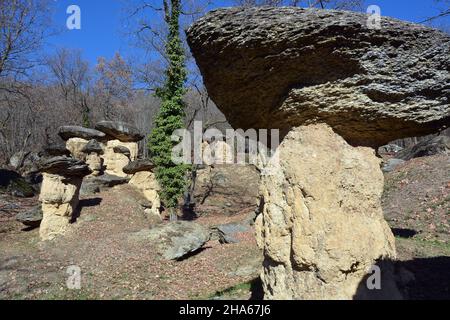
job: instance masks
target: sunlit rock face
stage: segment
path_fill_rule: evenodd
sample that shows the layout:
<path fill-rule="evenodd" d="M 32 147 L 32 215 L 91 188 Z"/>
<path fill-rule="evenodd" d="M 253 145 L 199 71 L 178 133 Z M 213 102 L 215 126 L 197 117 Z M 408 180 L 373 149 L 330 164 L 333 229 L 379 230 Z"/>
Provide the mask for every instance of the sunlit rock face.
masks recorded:
<path fill-rule="evenodd" d="M 286 134 L 292 127 L 324 121 L 352 145 L 380 146 L 397 138 L 423 135 L 434 132 L 450 123 L 450 38 L 448 34 L 422 26 L 382 17 L 380 29 L 368 29 L 366 15 L 352 12 L 295 8 L 262 8 L 233 8 L 214 10 L 199 20 L 187 31 L 189 45 L 202 73 L 208 92 L 213 100 L 235 128 L 280 128 Z"/>

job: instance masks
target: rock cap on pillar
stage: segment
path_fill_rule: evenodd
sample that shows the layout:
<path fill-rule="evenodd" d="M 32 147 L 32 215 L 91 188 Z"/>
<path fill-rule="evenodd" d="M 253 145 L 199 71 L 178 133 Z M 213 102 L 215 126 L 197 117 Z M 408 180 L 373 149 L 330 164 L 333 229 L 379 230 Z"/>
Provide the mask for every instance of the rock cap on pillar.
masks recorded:
<path fill-rule="evenodd" d="M 88 166 L 85 162 L 63 156 L 53 157 L 54 158 L 45 159 L 41 162 L 39 168 L 41 172 L 63 176 L 70 177 L 83 177 L 88 175 L 92 173 Z"/>
<path fill-rule="evenodd" d="M 143 139 L 144 137 L 137 128 L 127 123 L 119 121 L 101 121 L 95 125 L 96 130 L 101 131 L 107 135 L 122 142 L 137 142 Z"/>
<path fill-rule="evenodd" d="M 129 163 L 128 165 L 123 168 L 123 171 L 127 174 L 134 174 L 138 172 L 148 171 L 152 171 L 156 167 L 155 166 L 151 160 L 145 159 L 139 159 Z"/>
<path fill-rule="evenodd" d="M 293 127 L 324 122 L 353 145 L 377 147 L 399 138 L 426 135 L 450 126 L 450 35 L 431 28 L 382 16 L 381 29 L 368 29 L 366 14 L 344 11 L 294 8 L 290 7 L 258 7 L 254 8 L 225 8 L 212 11 L 197 21 L 187 32 L 187 40 L 203 76 L 205 85 L 211 97 L 233 127 L 245 129 L 253 128 L 282 129 L 285 133 Z"/>
<path fill-rule="evenodd" d="M 93 129 L 83 127 L 79 126 L 61 126 L 58 131 L 58 135 L 65 141 L 66 141 L 72 138 L 81 138 L 86 140 L 90 140 L 94 139 L 101 140 L 105 138 L 106 134 L 103 132 Z"/>

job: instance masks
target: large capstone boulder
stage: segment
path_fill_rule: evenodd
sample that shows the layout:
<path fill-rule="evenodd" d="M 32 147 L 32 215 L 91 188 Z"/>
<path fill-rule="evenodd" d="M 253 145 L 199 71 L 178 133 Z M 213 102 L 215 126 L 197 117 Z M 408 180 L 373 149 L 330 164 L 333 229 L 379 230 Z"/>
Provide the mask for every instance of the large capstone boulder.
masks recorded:
<path fill-rule="evenodd" d="M 395 259 L 395 239 L 383 216 L 380 199 L 383 191 L 384 179 L 380 167 L 381 160 L 376 157 L 373 149 L 362 147 L 354 148 L 349 145 L 327 125 L 320 124 L 296 128 L 288 134 L 278 149 L 279 161 L 274 164 L 270 174 L 262 176 L 261 195 L 264 205 L 262 214 L 258 217 L 256 225 L 258 242 L 264 252 L 265 259 L 262 275 L 265 298 L 270 299 L 345 299 L 379 297 L 388 298 L 399 298 L 392 275 L 392 265 L 385 264 L 381 271 L 383 275 L 381 286 L 385 291 L 374 290 L 370 291 L 366 281 L 372 267 L 382 260 L 388 262 Z"/>
<path fill-rule="evenodd" d="M 72 138 L 81 138 L 89 141 L 90 140 L 94 139 L 101 140 L 105 138 L 106 134 L 98 130 L 83 127 L 79 126 L 63 126 L 59 128 L 58 133 L 61 138 L 65 141 L 66 141 Z"/>
<path fill-rule="evenodd" d="M 162 257 L 167 260 L 175 260 L 183 258 L 190 254 L 194 253 L 202 248 L 205 243 L 210 240 L 210 233 L 208 229 L 197 223 L 184 221 L 172 222 L 155 226 L 151 229 L 146 229 L 130 235 L 130 240 L 139 241 L 147 241 L 152 248 L 155 248 Z"/>
<path fill-rule="evenodd" d="M 367 27 L 368 15 L 353 12 L 286 7 L 282 8 L 259 7 L 255 8 L 230 8 L 211 11 L 192 26 L 187 33 L 188 42 L 203 76 L 205 84 L 212 99 L 235 128 L 278 128 L 288 132 L 292 127 L 325 121 L 340 135 L 353 145 L 380 146 L 401 137 L 419 136 L 434 132 L 450 124 L 450 36 L 445 33 L 423 26 L 383 17 L 381 21 L 381 29 L 371 29 Z"/>
<path fill-rule="evenodd" d="M 123 168 L 123 171 L 127 174 L 134 174 L 138 172 L 147 171 L 152 171 L 156 167 L 155 166 L 151 160 L 147 159 L 139 159 L 129 163 L 126 167 Z"/>
<path fill-rule="evenodd" d="M 137 142 L 143 139 L 144 137 L 139 130 L 130 124 L 124 122 L 118 121 L 117 122 L 111 121 L 101 121 L 94 127 L 98 130 L 101 131 L 114 138 L 123 142 Z"/>
<path fill-rule="evenodd" d="M 446 136 L 439 136 L 435 137 L 431 137 L 425 140 L 420 141 L 419 143 L 415 145 L 398 152 L 395 156 L 400 159 L 406 160 L 410 160 L 414 158 L 436 155 L 441 154 L 446 155 L 450 155 L 450 137 Z"/>

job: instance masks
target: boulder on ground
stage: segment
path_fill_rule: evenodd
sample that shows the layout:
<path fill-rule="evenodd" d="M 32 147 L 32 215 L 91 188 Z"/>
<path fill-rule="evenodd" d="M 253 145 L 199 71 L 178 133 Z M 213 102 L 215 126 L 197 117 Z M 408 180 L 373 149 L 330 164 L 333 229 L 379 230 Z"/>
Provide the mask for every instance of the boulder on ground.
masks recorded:
<path fill-rule="evenodd" d="M 215 233 L 218 237 L 219 242 L 223 244 L 227 244 L 238 243 L 239 239 L 236 237 L 239 233 L 243 233 L 249 231 L 250 227 L 246 225 L 239 223 L 230 223 L 226 224 L 220 225 L 213 227 L 213 233 Z"/>
<path fill-rule="evenodd" d="M 31 228 L 35 228 L 39 227 L 43 218 L 43 215 L 41 205 L 39 205 L 34 207 L 30 210 L 23 212 L 20 213 L 16 215 L 16 219 L 17 221 L 22 223 L 26 226 Z"/>
<path fill-rule="evenodd" d="M 165 260 L 177 260 L 185 257 L 190 254 L 194 253 L 203 247 L 204 244 L 210 240 L 210 233 L 208 229 L 197 223 L 184 221 L 180 221 L 178 222 L 172 222 L 155 226 L 151 229 L 146 229 L 130 235 L 130 240 L 141 241 L 148 241 L 150 246 L 158 251 Z"/>
<path fill-rule="evenodd" d="M 443 32 L 420 25 L 382 17 L 382 29 L 367 28 L 367 15 L 355 12 L 284 7 L 253 7 L 249 8 L 228 8 L 213 10 L 196 22 L 187 32 L 188 43 L 202 73 L 208 93 L 234 128 L 270 128 L 281 129 L 286 133 L 290 128 L 324 121 L 351 144 L 378 147 L 398 138 L 427 135 L 450 124 L 450 36 Z"/>
<path fill-rule="evenodd" d="M 6 192 L 16 197 L 23 198 L 27 198 L 35 196 L 35 191 L 30 183 L 25 180 L 20 174 L 15 171 L 4 169 L 0 169 L 0 191 Z"/>
<path fill-rule="evenodd" d="M 151 160 L 145 159 L 140 159 L 133 161 L 123 168 L 123 172 L 127 174 L 134 174 L 138 172 L 147 171 L 154 171 L 152 170 L 156 167 L 155 166 Z"/>
<path fill-rule="evenodd" d="M 450 137 L 446 136 L 435 136 L 437 137 L 432 137 L 426 140 L 424 140 L 413 146 L 405 149 L 401 151 L 396 154 L 396 158 L 404 160 L 409 160 L 420 157 L 436 155 L 439 154 L 450 155 Z"/>
<path fill-rule="evenodd" d="M 94 139 L 101 140 L 105 138 L 106 134 L 100 131 L 93 129 L 83 127 L 79 126 L 61 126 L 58 131 L 58 135 L 65 141 L 66 141 L 72 138 L 81 138 L 89 141 L 90 140 Z"/>
<path fill-rule="evenodd" d="M 118 121 L 117 122 L 111 121 L 101 121 L 94 127 L 98 130 L 101 131 L 110 136 L 122 142 L 137 142 L 143 139 L 144 137 L 139 131 L 139 130 L 130 124 L 124 122 Z"/>

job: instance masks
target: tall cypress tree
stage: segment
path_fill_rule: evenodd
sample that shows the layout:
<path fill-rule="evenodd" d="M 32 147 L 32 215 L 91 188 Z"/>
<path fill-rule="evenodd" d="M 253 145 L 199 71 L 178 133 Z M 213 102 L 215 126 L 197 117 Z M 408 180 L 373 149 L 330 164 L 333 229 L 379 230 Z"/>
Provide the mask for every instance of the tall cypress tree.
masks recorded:
<path fill-rule="evenodd" d="M 150 135 L 149 144 L 149 150 L 153 161 L 156 166 L 156 177 L 160 184 L 162 190 L 161 197 L 167 209 L 169 209 L 171 222 L 177 219 L 176 210 L 179 200 L 187 186 L 186 173 L 188 169 L 188 165 L 176 164 L 171 159 L 173 146 L 177 143 L 170 140 L 174 131 L 184 127 L 184 119 L 185 115 L 184 108 L 183 96 L 185 92 L 185 83 L 187 79 L 187 73 L 185 63 L 185 54 L 180 36 L 180 26 L 179 22 L 181 10 L 180 0 L 170 0 L 170 7 L 167 0 L 164 0 L 165 18 L 169 30 L 166 47 L 166 53 L 169 63 L 167 70 L 165 72 L 166 79 L 163 87 L 157 89 L 156 94 L 162 101 L 161 108 L 155 122 L 155 127 Z"/>

